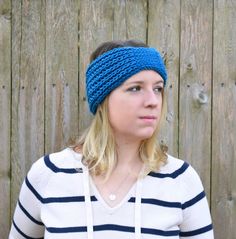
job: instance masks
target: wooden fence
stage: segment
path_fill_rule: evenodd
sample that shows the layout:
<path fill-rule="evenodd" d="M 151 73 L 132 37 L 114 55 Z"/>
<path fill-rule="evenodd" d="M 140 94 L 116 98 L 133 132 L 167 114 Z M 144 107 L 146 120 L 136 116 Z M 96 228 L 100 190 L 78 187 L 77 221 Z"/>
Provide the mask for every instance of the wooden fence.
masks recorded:
<path fill-rule="evenodd" d="M 169 146 L 169 152 L 191 163 L 199 173 L 204 183 L 213 218 L 216 239 L 236 239 L 236 233 L 236 78 L 236 0 L 0 0 L 0 200 L 0 238 L 7 238 L 12 216 L 21 184 L 31 164 L 43 154 L 60 150 L 83 129 L 87 126 L 91 118 L 87 108 L 84 86 L 84 76 L 90 53 L 101 42 L 113 39 L 139 39 L 160 50 L 166 62 L 169 77 L 167 90 L 168 106 L 166 125 L 161 134 L 161 140 Z"/>

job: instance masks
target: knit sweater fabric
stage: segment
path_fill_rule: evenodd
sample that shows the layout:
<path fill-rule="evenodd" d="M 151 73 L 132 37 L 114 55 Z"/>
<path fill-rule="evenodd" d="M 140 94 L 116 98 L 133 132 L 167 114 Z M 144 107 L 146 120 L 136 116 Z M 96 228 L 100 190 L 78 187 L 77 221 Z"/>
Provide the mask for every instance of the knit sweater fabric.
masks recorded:
<path fill-rule="evenodd" d="M 131 189 L 119 204 L 113 208 L 109 207 L 100 194 L 95 185 L 92 181 L 91 177 L 87 177 L 89 188 L 85 187 L 84 175 L 85 169 L 81 162 L 81 155 L 68 148 L 62 151 L 42 157 L 34 163 L 27 175 L 23 183 L 15 211 L 11 228 L 9 239 L 35 238 L 54 239 L 85 239 L 89 238 L 100 239 L 130 239 L 136 238 L 136 230 L 140 230 L 140 238 L 145 239 L 161 239 L 165 238 L 176 239 L 184 238 L 193 239 L 214 239 L 211 218 L 207 201 L 201 181 L 198 175 L 190 165 L 183 161 L 168 155 L 167 164 L 162 167 L 158 173 L 153 172 L 149 173 L 146 177 L 138 180 L 139 184 L 142 185 L 140 192 L 140 205 L 138 204 L 137 193 L 137 182 Z M 89 202 L 86 201 L 85 193 L 89 193 Z M 89 203 L 91 204 L 91 211 L 87 211 Z M 90 231 L 87 226 L 92 223 Z M 137 221 L 136 210 L 139 216 Z"/>

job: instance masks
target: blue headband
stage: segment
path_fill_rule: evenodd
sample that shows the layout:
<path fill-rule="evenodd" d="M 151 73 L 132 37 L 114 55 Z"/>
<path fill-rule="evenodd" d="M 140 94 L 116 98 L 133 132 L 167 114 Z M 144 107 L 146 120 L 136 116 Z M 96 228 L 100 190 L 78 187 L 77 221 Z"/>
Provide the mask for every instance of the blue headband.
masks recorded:
<path fill-rule="evenodd" d="M 119 86 L 126 80 L 137 73 L 143 70 L 154 70 L 163 78 L 165 87 L 167 79 L 167 74 L 165 66 L 161 56 L 156 49 L 152 48 L 144 47 L 121 47 L 119 48 L 115 48 L 101 55 L 93 61 L 88 67 L 86 73 L 86 89 L 87 95 L 90 111 L 95 115 L 97 108 L 103 101 L 109 93 Z"/>

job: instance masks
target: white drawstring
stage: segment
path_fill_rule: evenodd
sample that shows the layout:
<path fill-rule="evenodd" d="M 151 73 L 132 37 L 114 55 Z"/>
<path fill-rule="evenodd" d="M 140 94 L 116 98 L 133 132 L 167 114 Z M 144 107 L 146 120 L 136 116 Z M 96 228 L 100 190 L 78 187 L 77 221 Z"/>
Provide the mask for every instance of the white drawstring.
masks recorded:
<path fill-rule="evenodd" d="M 136 188 L 135 203 L 135 239 L 141 239 L 141 197 L 142 183 L 142 179 L 138 179 L 137 182 Z"/>
<path fill-rule="evenodd" d="M 83 180 L 83 184 L 85 201 L 86 218 L 87 224 L 87 231 L 88 239 L 93 239 L 93 217 L 91 201 L 90 191 L 89 178 L 89 174 L 88 169 L 82 162 L 81 155 L 79 158 L 78 155 L 74 150 L 71 150 L 73 155 L 76 160 L 76 164 L 77 163 L 75 168 L 82 168 L 82 172 L 81 170 Z"/>
<path fill-rule="evenodd" d="M 84 191 L 85 201 L 86 211 L 87 227 L 88 239 L 93 239 L 93 218 L 92 209 L 90 193 L 89 186 L 89 175 L 87 167 L 83 167 L 83 177 Z"/>

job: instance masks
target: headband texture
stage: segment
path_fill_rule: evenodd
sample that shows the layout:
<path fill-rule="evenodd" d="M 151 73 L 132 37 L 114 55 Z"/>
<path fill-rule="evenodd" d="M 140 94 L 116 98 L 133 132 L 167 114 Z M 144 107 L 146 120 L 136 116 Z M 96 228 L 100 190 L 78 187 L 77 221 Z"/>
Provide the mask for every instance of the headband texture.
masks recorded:
<path fill-rule="evenodd" d="M 86 90 L 89 107 L 91 112 L 95 115 L 98 105 L 100 105 L 109 93 L 119 86 L 130 77 L 143 70 L 154 70 L 163 78 L 165 87 L 167 79 L 167 74 L 165 66 L 161 56 L 158 51 L 154 48 L 144 47 L 121 47 L 119 48 L 115 48 L 101 55 L 92 62 L 88 67 L 86 73 Z"/>

